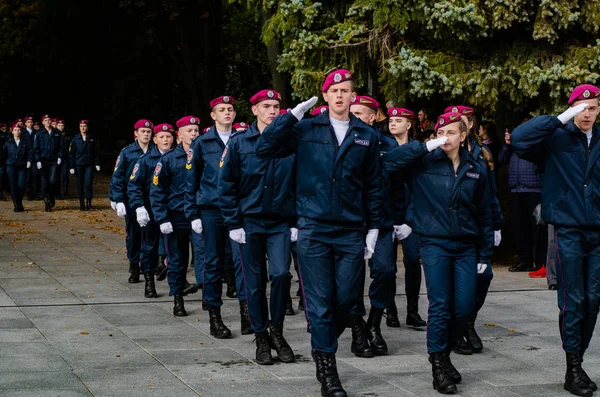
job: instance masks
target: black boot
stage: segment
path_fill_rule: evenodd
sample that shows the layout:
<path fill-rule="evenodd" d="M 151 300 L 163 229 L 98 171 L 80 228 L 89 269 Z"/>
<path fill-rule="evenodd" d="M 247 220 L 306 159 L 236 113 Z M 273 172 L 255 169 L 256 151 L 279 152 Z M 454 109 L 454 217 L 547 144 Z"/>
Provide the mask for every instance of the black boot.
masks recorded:
<path fill-rule="evenodd" d="M 341 384 L 337 370 L 335 355 L 334 353 L 311 352 L 316 365 L 316 375 L 317 379 L 321 384 L 321 395 L 324 397 L 347 397 L 347 395 Z"/>
<path fill-rule="evenodd" d="M 593 391 L 596 391 L 597 389 L 597 384 L 591 380 L 583 368 L 582 369 L 582 378 L 590 387 Z M 582 364 L 584 360 L 583 358 L 583 354 L 582 355 L 581 353 L 580 358 Z"/>
<path fill-rule="evenodd" d="M 407 313 L 406 324 L 415 327 L 423 327 L 427 325 L 427 324 L 420 316 L 418 312 L 418 297 L 408 299 L 407 306 Z"/>
<path fill-rule="evenodd" d="M 91 199 L 86 199 L 86 210 L 89 211 L 93 209 L 92 204 L 91 205 L 92 201 Z"/>
<path fill-rule="evenodd" d="M 433 384 L 434 389 L 443 394 L 451 394 L 456 392 L 457 390 L 456 384 L 454 382 L 450 377 L 447 370 L 446 353 L 442 351 L 430 354 L 430 360 L 432 364 L 432 368 Z"/>
<path fill-rule="evenodd" d="M 163 256 L 159 256 L 158 259 L 159 259 L 159 263 L 158 264 L 155 272 L 157 281 L 164 281 L 167 275 L 167 268 L 165 264 L 165 259 L 167 259 Z"/>
<path fill-rule="evenodd" d="M 256 362 L 260 365 L 273 365 L 273 358 L 271 354 L 271 350 L 270 339 L 268 331 L 264 331 L 256 334 L 255 336 L 256 346 Z"/>
<path fill-rule="evenodd" d="M 280 360 L 285 363 L 290 363 L 295 361 L 294 353 L 288 343 L 283 336 L 283 327 L 279 326 L 279 327 L 270 326 L 270 342 L 271 348 L 275 350 Z"/>
<path fill-rule="evenodd" d="M 355 356 L 365 358 L 370 358 L 374 356 L 373 352 L 369 344 L 366 334 L 365 330 L 366 326 L 361 316 L 353 316 L 352 321 L 352 335 L 351 352 L 355 354 Z"/>
<path fill-rule="evenodd" d="M 55 206 L 55 198 L 53 197 L 52 196 L 49 200 L 51 208 L 54 208 Z"/>
<path fill-rule="evenodd" d="M 139 264 L 130 262 L 130 269 L 129 267 L 130 276 L 128 280 L 128 283 L 137 283 L 141 280 L 139 280 L 140 274 L 140 268 Z"/>
<path fill-rule="evenodd" d="M 475 329 L 475 323 L 474 325 L 475 320 L 469 320 L 466 336 L 466 340 L 471 349 L 473 353 L 480 353 L 483 348 L 482 342 Z"/>
<path fill-rule="evenodd" d="M 303 295 L 300 295 L 298 306 L 298 310 L 300 311 L 304 311 L 305 309 L 304 303 L 304 299 Z"/>
<path fill-rule="evenodd" d="M 24 212 L 25 210 L 23 206 L 22 201 L 18 203 L 18 205 L 17 212 Z"/>
<path fill-rule="evenodd" d="M 210 325 L 210 334 L 218 339 L 222 339 L 229 338 L 232 336 L 231 332 L 224 324 L 221 317 L 220 308 L 218 307 L 212 307 L 207 311 L 209 311 Z"/>
<path fill-rule="evenodd" d="M 379 309 L 372 307 L 371 308 L 367 322 L 367 335 L 369 339 L 372 351 L 376 355 L 384 355 L 388 353 L 388 348 L 386 343 L 382 336 L 381 331 L 381 321 L 383 314 L 383 309 Z"/>
<path fill-rule="evenodd" d="M 45 198 L 47 199 L 44 199 L 45 208 L 45 212 L 50 212 L 52 211 L 52 207 L 51 207 L 49 199 Z"/>
<path fill-rule="evenodd" d="M 464 355 L 472 355 L 473 352 L 470 345 L 466 342 L 464 337 L 460 337 L 453 348 L 453 352 L 457 354 Z"/>
<path fill-rule="evenodd" d="M 157 298 L 158 296 L 155 288 L 154 277 L 150 275 L 144 275 L 145 279 L 145 298 Z"/>
<path fill-rule="evenodd" d="M 293 308 L 293 305 L 291 296 L 288 296 L 286 300 L 286 308 L 285 315 L 288 316 L 292 316 L 296 314 Z"/>
<path fill-rule="evenodd" d="M 397 308 L 394 300 L 386 309 L 386 326 L 396 328 L 400 327 L 400 324 L 398 316 Z"/>
<path fill-rule="evenodd" d="M 83 199 L 80 199 L 80 211 L 86 211 L 86 209 L 85 204 Z"/>
<path fill-rule="evenodd" d="M 578 353 L 566 353 L 567 367 L 566 375 L 565 376 L 564 389 L 577 396 L 591 397 L 593 394 L 591 387 L 584 379 L 583 374 L 584 372 L 581 367 L 581 360 Z"/>
<path fill-rule="evenodd" d="M 182 293 L 183 296 L 187 296 L 187 295 L 196 293 L 198 292 L 198 288 L 196 284 L 191 284 L 186 281 L 186 283 L 184 289 Z"/>
<path fill-rule="evenodd" d="M 187 313 L 184 306 L 184 300 L 182 295 L 174 295 L 174 303 L 173 312 L 174 316 L 187 316 Z"/>
<path fill-rule="evenodd" d="M 450 359 L 450 354 L 449 352 L 445 352 L 446 369 L 449 377 L 450 377 L 455 384 L 459 384 L 462 380 L 462 376 L 460 374 L 453 365 Z M 431 355 L 430 354 L 429 361 L 431 363 L 433 363 Z"/>
<path fill-rule="evenodd" d="M 247 301 L 239 301 L 240 311 L 241 329 L 241 333 L 242 335 L 246 335 L 253 334 L 254 332 L 251 326 L 249 319 L 249 314 L 248 310 Z"/>
<path fill-rule="evenodd" d="M 229 280 L 227 283 L 226 296 L 230 298 L 236 298 L 237 296 L 236 286 L 234 281 Z"/>
<path fill-rule="evenodd" d="M 13 202 L 13 210 L 14 212 L 18 212 L 18 205 L 16 201 L 14 199 Z"/>

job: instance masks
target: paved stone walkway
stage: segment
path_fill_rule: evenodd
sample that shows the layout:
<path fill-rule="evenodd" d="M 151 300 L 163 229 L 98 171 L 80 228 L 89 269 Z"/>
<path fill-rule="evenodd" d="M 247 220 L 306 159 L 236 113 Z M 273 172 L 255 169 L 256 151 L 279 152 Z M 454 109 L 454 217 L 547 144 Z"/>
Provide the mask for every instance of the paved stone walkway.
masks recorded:
<path fill-rule="evenodd" d="M 234 338 L 220 341 L 209 336 L 208 314 L 200 309 L 200 294 L 185 300 L 189 317 L 174 319 L 166 281 L 156 283 L 160 299 L 148 300 L 143 297 L 143 283 L 129 285 L 122 220 L 110 209 L 107 200 L 95 200 L 100 209 L 90 212 L 80 212 L 75 201 L 58 201 L 55 213 L 43 213 L 41 202 L 24 202 L 28 212 L 15 214 L 8 202 L 0 202 L 0 396 L 205 396 L 320 396 L 314 364 L 310 358 L 310 345 L 303 314 L 286 318 L 286 335 L 297 356 L 297 363 L 260 366 L 253 362 L 255 347 L 252 336 L 240 336 L 237 300 L 226 299 L 223 311 L 225 323 L 234 331 Z M 459 389 L 460 396 L 565 396 L 562 386 L 564 367 L 557 322 L 556 294 L 547 290 L 545 280 L 533 280 L 522 274 L 509 274 L 504 267 L 498 267 L 487 302 L 480 315 L 478 329 L 486 345 L 483 354 L 452 357 L 464 380 Z M 388 356 L 361 360 L 351 355 L 349 330 L 342 336 L 338 356 L 338 367 L 343 384 L 350 396 L 438 396 L 431 386 L 431 376 L 425 348 L 425 331 L 408 328 L 393 329 L 383 326 L 383 332 L 391 351 Z M 596 338 L 586 357 L 585 368 L 592 378 L 600 379 L 600 357 Z M 402 321 L 405 314 L 405 297 L 399 294 L 396 298 Z M 420 312 L 426 314 L 427 298 L 422 294 Z M 403 270 L 398 277 L 399 292 L 403 292 Z"/>

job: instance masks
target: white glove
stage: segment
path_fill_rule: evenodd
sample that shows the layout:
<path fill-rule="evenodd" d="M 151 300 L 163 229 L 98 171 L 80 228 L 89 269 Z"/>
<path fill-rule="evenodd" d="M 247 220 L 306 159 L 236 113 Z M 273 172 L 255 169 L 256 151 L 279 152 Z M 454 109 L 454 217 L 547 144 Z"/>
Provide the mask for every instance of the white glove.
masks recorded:
<path fill-rule="evenodd" d="M 428 151 L 431 152 L 437 148 L 443 145 L 447 142 L 448 138 L 449 137 L 444 136 L 439 138 L 438 138 L 430 140 L 431 141 L 426 142 L 426 146 Z"/>
<path fill-rule="evenodd" d="M 136 209 L 137 221 L 140 226 L 140 227 L 144 227 L 149 223 L 150 219 L 148 211 L 143 206 Z"/>
<path fill-rule="evenodd" d="M 487 269 L 488 265 L 483 263 L 478 263 L 477 266 L 477 274 L 483 274 L 486 269 Z"/>
<path fill-rule="evenodd" d="M 394 225 L 394 234 L 396 238 L 400 241 L 408 237 L 412 232 L 412 228 L 409 226 L 405 224 L 398 226 Z"/>
<path fill-rule="evenodd" d="M 379 230 L 377 229 L 370 229 L 367 234 L 365 241 L 366 244 L 365 253 L 364 259 L 370 259 L 372 256 L 374 252 L 377 241 Z"/>
<path fill-rule="evenodd" d="M 117 215 L 122 218 L 124 218 L 126 214 L 126 209 L 124 203 L 117 203 L 116 206 Z"/>
<path fill-rule="evenodd" d="M 36 166 L 38 170 L 42 168 L 42 164 L 41 162 L 38 162 L 37 161 Z"/>
<path fill-rule="evenodd" d="M 116 211 L 116 202 L 112 201 L 110 203 L 112 209 Z"/>
<path fill-rule="evenodd" d="M 75 169 L 71 169 L 69 170 L 70 174 L 75 174 Z"/>
<path fill-rule="evenodd" d="M 582 112 L 589 104 L 587 103 L 582 103 L 576 106 L 572 107 L 571 107 L 556 117 L 564 124 L 566 124 L 578 114 Z"/>
<path fill-rule="evenodd" d="M 169 234 L 173 232 L 173 227 L 171 223 L 169 222 L 165 222 L 160 225 L 160 229 L 162 234 Z"/>
<path fill-rule="evenodd" d="M 296 242 L 298 238 L 298 229 L 296 228 L 290 228 L 290 234 L 291 242 Z"/>
<path fill-rule="evenodd" d="M 498 231 L 494 231 L 494 246 L 496 247 L 500 245 L 502 238 L 501 234 L 501 230 L 496 230 Z"/>
<path fill-rule="evenodd" d="M 59 157 L 57 160 L 57 165 L 60 165 L 62 161 Z"/>
<path fill-rule="evenodd" d="M 198 234 L 201 234 L 203 230 L 203 227 L 202 222 L 200 219 L 196 219 L 191 222 L 191 227 L 194 232 Z"/>
<path fill-rule="evenodd" d="M 246 242 L 246 234 L 244 229 L 242 228 L 238 228 L 240 229 L 235 229 L 230 231 L 229 234 L 230 238 L 234 241 L 240 244 L 245 244 Z"/>
<path fill-rule="evenodd" d="M 303 118 L 305 113 L 310 109 L 317 103 L 318 99 L 316 95 L 308 100 L 297 105 L 291 111 L 291 112 L 299 121 Z"/>
<path fill-rule="evenodd" d="M 100 166 L 98 165 L 95 167 L 97 169 L 95 170 L 99 172 L 100 170 Z"/>
<path fill-rule="evenodd" d="M 28 161 L 26 166 L 28 169 L 31 168 L 31 163 L 32 162 Z"/>

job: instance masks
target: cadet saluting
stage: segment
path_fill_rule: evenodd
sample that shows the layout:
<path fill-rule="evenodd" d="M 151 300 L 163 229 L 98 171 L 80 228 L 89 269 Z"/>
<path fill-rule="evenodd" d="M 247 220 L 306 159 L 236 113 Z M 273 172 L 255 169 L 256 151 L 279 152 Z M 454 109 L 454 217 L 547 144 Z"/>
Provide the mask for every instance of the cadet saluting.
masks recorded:
<path fill-rule="evenodd" d="M 150 189 L 150 197 L 152 212 L 162 234 L 166 235 L 166 248 L 168 259 L 168 271 L 167 276 L 170 289 L 169 295 L 174 297 L 173 315 L 178 316 L 187 316 L 183 298 L 186 287 L 186 275 L 189 261 L 190 241 L 191 228 L 184 214 L 184 199 L 186 192 L 186 173 L 192 166 L 192 152 L 190 148 L 193 139 L 198 136 L 200 119 L 194 116 L 186 116 L 177 121 L 178 137 L 181 142 L 176 148 L 164 155 L 156 165 Z M 188 293 L 194 293 L 198 291 L 196 285 L 192 283 L 193 289 Z"/>
<path fill-rule="evenodd" d="M 280 94 L 272 90 L 263 90 L 251 97 L 252 111 L 257 117 L 257 122 L 252 124 L 247 132 L 235 135 L 231 138 L 223 155 L 223 162 L 218 185 L 219 204 L 231 238 L 236 244 L 245 282 L 249 312 L 252 327 L 256 335 L 256 361 L 262 365 L 273 364 L 271 345 L 275 349 L 281 361 L 288 363 L 294 361 L 294 353 L 283 336 L 283 325 L 286 309 L 286 299 L 290 291 L 290 280 L 289 273 L 291 244 L 297 237 L 293 187 L 294 175 L 294 154 L 284 158 L 265 160 L 256 156 L 256 146 L 261 133 L 278 114 Z M 271 281 L 270 310 L 267 302 L 266 289 L 267 280 Z M 266 256 L 269 263 L 267 272 Z"/>
<path fill-rule="evenodd" d="M 261 158 L 285 157 L 296 153 L 296 207 L 299 231 L 297 245 L 300 274 L 305 297 L 305 308 L 310 326 L 312 351 L 317 367 L 317 378 L 322 384 L 321 395 L 340 397 L 347 396 L 338 377 L 335 357 L 338 336 L 342 333 L 365 276 L 364 258 L 370 258 L 375 249 L 380 221 L 381 193 L 381 180 L 379 158 L 379 142 L 377 133 L 349 112 L 350 101 L 354 97 L 352 75 L 348 70 L 337 70 L 326 77 L 321 93 L 330 110 L 308 120 L 299 121 L 317 101 L 316 96 L 296 106 L 292 111 L 277 118 L 265 130 L 257 142 L 256 153 Z M 366 224 L 368 230 L 365 249 L 364 228 Z"/>
<path fill-rule="evenodd" d="M 99 153 L 95 137 L 88 135 L 88 120 L 81 120 L 79 123 L 80 134 L 73 137 L 69 150 L 70 164 L 70 174 L 76 174 L 77 188 L 77 192 L 80 203 L 80 211 L 88 211 L 92 209 L 92 196 L 93 176 L 94 166 L 96 171 L 100 171 L 99 158 Z M 84 201 L 84 192 L 85 194 L 85 204 Z"/>
<path fill-rule="evenodd" d="M 467 138 L 467 128 L 459 113 L 445 113 L 439 117 L 435 128 L 438 138 L 425 143 L 414 141 L 396 148 L 384 155 L 384 168 L 388 173 L 402 169 L 411 172 L 411 182 L 414 200 L 414 216 L 412 227 L 421 237 L 421 251 L 429 300 L 429 311 L 427 331 L 427 346 L 432 364 L 433 386 L 439 393 L 454 393 L 461 377 L 450 361 L 449 354 L 454 344 L 464 332 L 474 304 L 477 272 L 482 272 L 489 264 L 493 241 L 489 186 L 487 180 L 487 173 L 460 144 Z"/>
<path fill-rule="evenodd" d="M 541 208 L 544 221 L 555 226 L 557 253 L 558 304 L 560 311 L 559 322 L 563 347 L 566 353 L 567 369 L 564 388 L 574 394 L 581 396 L 591 396 L 597 387 L 580 366 L 593 334 L 600 304 L 600 225 L 600 166 L 598 159 L 600 155 L 599 128 L 595 123 L 600 111 L 599 104 L 600 88 L 585 83 L 575 88 L 568 101 L 570 108 L 558 116 L 539 116 L 516 128 L 511 136 L 511 142 L 516 153 L 531 161 L 535 161 L 545 166 Z"/>

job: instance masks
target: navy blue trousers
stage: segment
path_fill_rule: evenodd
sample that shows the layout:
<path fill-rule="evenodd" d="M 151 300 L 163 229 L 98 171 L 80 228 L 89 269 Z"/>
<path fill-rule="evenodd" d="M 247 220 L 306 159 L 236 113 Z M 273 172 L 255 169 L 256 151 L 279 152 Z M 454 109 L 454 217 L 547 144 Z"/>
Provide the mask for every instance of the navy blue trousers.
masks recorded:
<path fill-rule="evenodd" d="M 430 354 L 451 349 L 467 328 L 469 318 L 472 313 L 474 306 L 477 277 L 477 266 L 476 243 L 444 238 L 433 238 L 421 236 L 421 252 L 426 282 L 429 304 L 427 331 L 427 347 Z"/>
<path fill-rule="evenodd" d="M 231 247 L 234 272 L 237 294 L 238 301 L 246 301 L 247 298 L 246 293 L 246 288 L 242 269 L 240 251 L 239 244 L 232 240 L 229 241 Z"/>
<path fill-rule="evenodd" d="M 168 260 L 168 268 L 167 277 L 170 289 L 169 296 L 181 295 L 185 287 L 189 258 L 190 243 L 191 227 L 190 223 L 185 216 L 183 212 L 170 212 L 169 219 L 173 227 L 173 232 L 166 235 L 166 248 Z"/>
<path fill-rule="evenodd" d="M 583 356 L 588 347 L 592 337 L 600 307 L 600 231 L 561 227 L 555 226 L 557 253 L 557 285 L 559 313 L 559 323 L 563 349 L 568 353 L 579 353 Z"/>
<path fill-rule="evenodd" d="M 291 249 L 290 231 L 286 224 L 281 230 L 244 228 L 246 232 L 246 244 L 237 244 L 239 256 L 241 260 L 241 268 L 245 283 L 250 322 L 253 329 L 256 333 L 265 331 L 270 324 L 277 327 L 282 326 L 285 317 L 286 303 L 290 290 L 290 281 L 289 272 L 291 261 L 290 253 Z M 270 304 L 268 304 L 266 292 L 267 281 L 270 281 Z"/>
<path fill-rule="evenodd" d="M 14 202 L 18 205 L 22 205 L 22 201 L 25 193 L 27 169 L 14 166 L 6 166 L 6 171 L 8 176 L 11 196 Z"/>
<path fill-rule="evenodd" d="M 58 173 L 58 167 L 56 161 L 48 161 L 44 160 L 42 163 L 42 167 L 39 171 L 41 182 L 41 187 L 42 195 L 44 199 L 54 199 L 55 187 L 57 179 Z"/>
<path fill-rule="evenodd" d="M 192 230 L 191 233 L 191 244 L 193 248 L 194 262 L 194 268 L 196 283 L 199 287 L 203 285 L 204 281 L 204 263 L 205 257 L 203 236 L 202 233 L 198 234 Z"/>
<path fill-rule="evenodd" d="M 127 210 L 125 218 L 126 234 L 126 243 L 127 255 L 129 262 L 135 264 L 139 264 L 140 260 L 141 240 L 141 229 L 137 221 L 137 216 L 135 210 L 130 209 L 125 203 Z"/>
<path fill-rule="evenodd" d="M 154 276 L 156 268 L 158 264 L 158 247 L 161 234 L 159 225 L 153 221 L 150 221 L 145 227 L 141 228 L 141 239 L 140 262 L 140 266 L 141 266 L 145 276 L 150 277 Z"/>
<path fill-rule="evenodd" d="M 311 332 L 311 345 L 313 351 L 333 353 L 337 351 L 338 343 L 338 338 L 343 332 L 347 324 L 350 313 L 357 300 L 357 291 L 364 282 L 365 273 L 363 232 L 359 230 L 350 230 L 343 226 L 338 226 L 318 224 L 300 217 L 298 240 L 296 246 L 302 288 L 304 293 L 305 309 Z"/>
<path fill-rule="evenodd" d="M 222 306 L 222 279 L 224 272 L 226 260 L 232 260 L 232 257 L 226 254 L 227 248 L 229 244 L 229 232 L 219 211 L 202 211 L 204 251 L 205 255 L 204 265 L 203 288 L 203 302 L 210 307 L 218 307 Z"/>
<path fill-rule="evenodd" d="M 93 199 L 92 198 L 93 174 L 94 168 L 93 166 L 77 166 L 75 170 L 76 170 L 77 190 L 78 197 L 80 201 L 84 199 L 84 197 L 89 200 Z M 68 181 L 67 183 L 67 188 L 62 191 L 68 193 Z"/>

